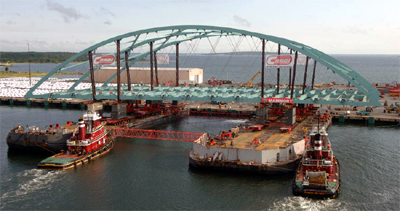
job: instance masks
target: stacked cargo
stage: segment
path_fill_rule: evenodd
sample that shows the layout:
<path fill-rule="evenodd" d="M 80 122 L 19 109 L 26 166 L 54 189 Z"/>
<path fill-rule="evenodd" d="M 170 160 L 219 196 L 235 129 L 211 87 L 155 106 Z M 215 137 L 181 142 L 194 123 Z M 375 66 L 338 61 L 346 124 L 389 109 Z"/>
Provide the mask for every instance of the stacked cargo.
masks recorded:
<path fill-rule="evenodd" d="M 257 108 L 256 113 L 256 123 L 263 124 L 268 121 L 268 108 L 266 107 L 259 107 L 261 108 Z"/>
<path fill-rule="evenodd" d="M 112 119 L 118 119 L 125 118 L 127 115 L 126 106 L 127 108 L 127 103 L 117 103 L 119 104 L 112 105 L 112 109 L 111 116 Z"/>
<path fill-rule="evenodd" d="M 288 125 L 292 125 L 296 123 L 296 107 L 292 107 L 294 108 L 290 108 L 285 112 L 285 116 L 287 119 L 286 124 Z"/>

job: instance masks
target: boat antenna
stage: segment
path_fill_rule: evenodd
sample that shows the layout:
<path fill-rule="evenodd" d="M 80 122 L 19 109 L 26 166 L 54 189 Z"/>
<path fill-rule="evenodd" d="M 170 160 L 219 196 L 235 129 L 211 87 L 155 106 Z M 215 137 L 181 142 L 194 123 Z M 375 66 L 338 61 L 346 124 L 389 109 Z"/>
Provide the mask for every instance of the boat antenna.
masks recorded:
<path fill-rule="evenodd" d="M 317 127 L 318 135 L 320 133 L 319 124 L 320 112 L 318 109 L 317 123 Z"/>

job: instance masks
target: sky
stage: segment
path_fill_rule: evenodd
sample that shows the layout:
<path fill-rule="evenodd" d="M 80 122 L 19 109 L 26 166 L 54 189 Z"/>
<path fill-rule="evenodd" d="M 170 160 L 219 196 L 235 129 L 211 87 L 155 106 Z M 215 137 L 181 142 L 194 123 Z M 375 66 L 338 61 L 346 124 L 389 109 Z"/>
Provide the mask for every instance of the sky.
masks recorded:
<path fill-rule="evenodd" d="M 31 51 L 46 52 L 50 51 L 78 52 L 94 44 L 115 36 L 129 32 L 154 27 L 176 25 L 210 25 L 236 28 L 290 39 L 305 44 L 329 54 L 400 54 L 400 0 L 381 0 L 377 1 L 361 0 L 283 0 L 277 1 L 229 0 L 177 0 L 173 1 L 137 0 L 0 0 L 0 51 L 27 51 L 27 43 L 29 42 Z"/>

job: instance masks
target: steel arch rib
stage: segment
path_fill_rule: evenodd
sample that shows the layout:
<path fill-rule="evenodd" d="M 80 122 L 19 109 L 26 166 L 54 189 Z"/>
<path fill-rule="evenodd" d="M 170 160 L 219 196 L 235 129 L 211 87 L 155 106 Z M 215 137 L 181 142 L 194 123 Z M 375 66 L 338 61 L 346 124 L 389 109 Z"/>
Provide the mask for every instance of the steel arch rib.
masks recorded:
<path fill-rule="evenodd" d="M 192 32 L 182 33 L 181 34 L 182 30 L 179 31 L 171 34 L 167 36 L 156 38 L 154 38 L 140 42 L 129 47 L 125 49 L 121 50 L 121 52 L 126 52 L 124 51 L 132 50 L 133 48 L 141 46 L 153 41 L 158 41 L 164 39 L 167 41 L 172 37 L 174 36 L 178 36 L 187 35 L 195 33 L 196 34 L 200 32 Z M 73 91 L 77 85 L 83 81 L 83 80 L 89 76 L 89 71 L 88 71 L 83 75 L 70 87 L 68 91 Z M 130 63 L 129 64 L 129 65 L 133 65 L 136 61 L 141 59 L 149 55 L 149 51 L 143 55 L 139 58 L 136 57 L 138 56 L 129 57 L 129 59 L 133 59 L 134 61 Z M 110 77 L 103 85 L 103 87 L 105 86 L 117 76 L 116 72 L 115 74 Z M 155 51 L 161 50 L 160 49 L 165 48 L 171 45 L 170 43 L 169 45 L 165 45 L 161 48 L 160 48 L 159 47 L 155 48 Z M 200 38 L 196 36 L 195 38 L 192 38 L 178 41 L 180 42 L 189 41 L 187 40 L 193 39 Z M 120 73 L 124 71 L 126 67 L 121 67 L 120 72 Z M 95 68 L 94 71 L 98 70 L 100 68 Z M 115 57 L 116 53 L 114 53 Z M 218 35 L 213 35 L 216 36 Z M 173 42 L 176 43 L 178 42 Z"/>
<path fill-rule="evenodd" d="M 187 41 L 194 39 L 199 39 L 208 36 L 204 35 L 200 35 L 192 37 L 182 40 L 180 40 L 169 42 L 161 46 L 154 48 L 153 52 L 154 51 L 157 51 L 175 44 Z M 133 57 L 135 57 L 129 64 L 129 66 L 133 65 L 135 62 L 146 57 L 146 56 L 150 54 L 150 50 L 146 52 Z M 116 73 L 110 77 L 103 85 L 103 87 L 108 85 L 117 75 L 117 73 Z M 120 73 L 121 73 L 127 68 L 123 67 L 120 69 Z M 219 35 L 214 35 L 215 36 L 221 36 Z M 213 36 L 211 35 L 210 35 L 209 37 Z M 206 32 L 205 34 L 207 34 Z"/>
<path fill-rule="evenodd" d="M 238 35 L 251 36 L 277 43 L 299 52 L 311 58 L 327 67 L 355 86 L 359 91 L 367 96 L 369 100 L 377 102 L 379 97 L 378 91 L 366 80 L 356 72 L 344 64 L 332 57 L 318 50 L 306 45 L 290 40 L 269 35 L 239 29 L 224 27 L 201 25 L 180 25 L 176 26 L 170 26 L 151 28 L 132 32 L 113 37 L 93 45 L 74 55 L 62 63 L 58 65 L 29 90 L 25 96 L 27 98 L 34 98 L 33 92 L 45 81 L 55 73 L 63 68 L 68 64 L 76 59 L 80 56 L 84 55 L 89 51 L 91 51 L 115 41 L 134 36 L 138 36 L 142 34 L 165 31 L 172 31 L 173 34 L 176 29 L 180 34 L 186 30 L 196 30 L 185 32 L 191 34 L 198 33 L 202 31 L 207 32 L 207 31 L 220 32 L 220 34 L 224 34 L 234 33 L 234 35 Z M 210 34 L 203 37 L 215 36 L 214 34 Z M 173 36 L 180 36 L 179 34 L 177 35 L 170 35 Z M 150 39 L 145 41 L 149 42 Z M 198 37 L 193 39 L 199 39 Z"/>

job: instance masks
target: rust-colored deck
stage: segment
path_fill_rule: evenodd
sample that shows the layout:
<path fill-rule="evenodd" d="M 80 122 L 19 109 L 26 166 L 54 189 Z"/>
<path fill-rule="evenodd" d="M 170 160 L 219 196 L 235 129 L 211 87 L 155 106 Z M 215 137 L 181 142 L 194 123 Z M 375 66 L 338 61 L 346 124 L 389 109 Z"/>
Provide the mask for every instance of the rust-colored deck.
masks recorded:
<path fill-rule="evenodd" d="M 302 128 L 306 126 L 311 117 L 308 117 L 303 121 L 295 126 L 290 133 L 287 132 L 283 133 L 280 131 L 280 127 L 266 127 L 260 131 L 252 132 L 240 132 L 239 135 L 232 139 L 226 139 L 222 141 L 217 141 L 216 147 L 225 147 L 229 148 L 261 150 L 274 149 L 278 149 L 282 147 L 286 148 L 288 146 L 295 142 L 302 140 L 304 134 Z M 256 137 L 262 144 L 252 144 Z"/>

